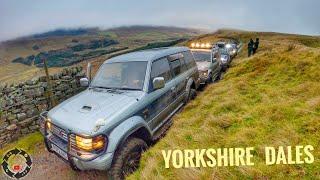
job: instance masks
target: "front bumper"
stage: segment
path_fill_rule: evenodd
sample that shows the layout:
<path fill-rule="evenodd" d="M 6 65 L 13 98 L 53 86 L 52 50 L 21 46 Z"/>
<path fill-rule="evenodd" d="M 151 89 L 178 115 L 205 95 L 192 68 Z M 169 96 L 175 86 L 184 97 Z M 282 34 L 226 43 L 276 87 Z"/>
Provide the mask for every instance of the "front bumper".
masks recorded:
<path fill-rule="evenodd" d="M 199 71 L 199 76 L 200 84 L 205 84 L 209 81 L 209 77 L 210 78 L 208 73 L 205 75 L 200 72 Z"/>
<path fill-rule="evenodd" d="M 111 166 L 113 158 L 113 152 L 106 152 L 106 151 L 99 156 L 91 160 L 84 160 L 71 155 L 69 152 L 68 142 L 68 138 L 65 138 L 65 136 L 58 136 L 62 134 L 63 129 L 59 128 L 60 127 L 53 128 L 55 133 L 49 133 L 51 134 L 46 133 L 46 129 L 44 125 L 46 114 L 45 115 L 46 112 L 41 114 L 40 129 L 41 133 L 44 135 L 44 139 L 47 150 L 51 153 L 55 154 L 64 161 L 70 164 L 71 167 L 75 169 L 84 170 L 108 170 Z M 64 151 L 63 155 L 60 154 L 53 150 L 53 146 L 58 147 L 63 153 Z M 66 154 L 67 158 L 62 156 Z"/>
<path fill-rule="evenodd" d="M 105 153 L 92 160 L 88 161 L 85 161 L 78 158 L 70 155 L 68 152 L 67 147 L 55 140 L 45 137 L 45 141 L 46 147 L 48 151 L 55 154 L 64 161 L 70 164 L 71 167 L 75 167 L 80 170 L 107 170 L 111 167 L 113 156 L 114 153 L 109 153 L 105 152 Z M 56 145 L 57 146 L 62 150 L 68 154 L 68 158 L 67 160 L 57 153 L 53 151 L 52 150 L 52 144 Z"/>
<path fill-rule="evenodd" d="M 111 166 L 113 157 L 113 153 L 106 153 L 102 155 L 93 160 L 89 161 L 83 161 L 74 157 L 72 159 L 73 163 L 78 169 L 83 170 L 88 170 L 92 169 L 99 170 L 108 170 Z"/>

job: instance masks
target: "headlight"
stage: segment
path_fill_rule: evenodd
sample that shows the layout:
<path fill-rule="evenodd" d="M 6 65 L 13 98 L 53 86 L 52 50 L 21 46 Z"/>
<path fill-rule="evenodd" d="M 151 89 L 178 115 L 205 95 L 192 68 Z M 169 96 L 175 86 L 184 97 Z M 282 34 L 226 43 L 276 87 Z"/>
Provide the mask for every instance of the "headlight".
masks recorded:
<path fill-rule="evenodd" d="M 91 138 L 82 137 L 77 135 L 75 137 L 76 142 L 76 146 L 82 150 L 87 151 L 101 150 L 102 149 L 105 147 L 106 141 L 105 137 L 101 135 Z"/>
<path fill-rule="evenodd" d="M 207 71 L 200 71 L 200 75 L 203 76 L 207 76 L 208 75 Z"/>
<path fill-rule="evenodd" d="M 231 44 L 226 44 L 226 48 L 231 48 Z"/>
<path fill-rule="evenodd" d="M 51 131 L 52 129 L 52 122 L 51 124 L 50 119 L 47 119 L 45 126 L 46 126 L 47 131 Z"/>
<path fill-rule="evenodd" d="M 228 62 L 227 61 L 227 58 L 223 57 L 221 57 L 221 61 L 224 63 Z"/>

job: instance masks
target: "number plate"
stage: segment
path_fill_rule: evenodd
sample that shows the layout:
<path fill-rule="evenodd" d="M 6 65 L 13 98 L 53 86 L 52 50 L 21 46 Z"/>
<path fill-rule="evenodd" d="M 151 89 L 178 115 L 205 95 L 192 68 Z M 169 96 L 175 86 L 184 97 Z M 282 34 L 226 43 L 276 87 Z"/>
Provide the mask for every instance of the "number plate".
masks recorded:
<path fill-rule="evenodd" d="M 66 152 L 65 152 L 61 149 L 55 145 L 53 144 L 51 144 L 52 148 L 50 149 L 54 151 L 58 154 L 63 158 L 66 160 L 68 160 L 68 156 Z"/>

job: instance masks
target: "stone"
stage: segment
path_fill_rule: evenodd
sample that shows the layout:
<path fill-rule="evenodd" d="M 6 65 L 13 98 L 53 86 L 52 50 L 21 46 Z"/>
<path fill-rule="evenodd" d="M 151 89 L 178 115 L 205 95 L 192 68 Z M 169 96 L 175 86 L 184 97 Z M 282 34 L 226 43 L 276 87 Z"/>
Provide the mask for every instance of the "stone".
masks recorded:
<path fill-rule="evenodd" d="M 9 122 L 12 124 L 17 124 L 19 121 L 16 119 L 12 120 Z"/>
<path fill-rule="evenodd" d="M 42 82 L 46 82 L 47 81 L 46 76 L 41 76 L 40 78 L 39 76 L 39 81 Z"/>
<path fill-rule="evenodd" d="M 11 121 L 12 120 L 16 119 L 16 114 L 10 114 L 7 116 L 7 120 Z"/>
<path fill-rule="evenodd" d="M 14 134 L 13 134 L 11 138 L 11 141 L 15 141 L 18 140 L 18 139 L 21 134 L 19 132 Z"/>
<path fill-rule="evenodd" d="M 48 83 L 46 82 L 41 82 L 40 85 L 41 87 L 46 88 L 48 87 Z"/>
<path fill-rule="evenodd" d="M 28 110 L 27 113 L 27 117 L 29 118 L 38 114 L 39 113 L 37 109 L 36 108 L 32 108 Z"/>
<path fill-rule="evenodd" d="M 0 141 L 2 141 L 6 139 L 6 135 L 1 135 L 0 137 Z"/>
<path fill-rule="evenodd" d="M 53 80 L 58 80 L 59 78 L 59 74 L 54 74 L 53 76 Z"/>
<path fill-rule="evenodd" d="M 60 91 L 58 91 L 54 94 L 59 97 L 60 96 L 62 95 L 62 92 Z"/>
<path fill-rule="evenodd" d="M 56 90 L 64 91 L 68 89 L 69 88 L 68 85 L 62 84 L 56 88 L 58 89 Z"/>
<path fill-rule="evenodd" d="M 29 126 L 29 129 L 33 131 L 36 130 L 40 129 L 39 128 L 39 126 L 37 125 L 32 125 L 34 126 Z"/>
<path fill-rule="evenodd" d="M 33 85 L 34 83 L 35 82 L 31 80 L 27 80 L 26 83 L 28 85 Z"/>
<path fill-rule="evenodd" d="M 31 124 L 36 120 L 37 116 L 33 117 L 32 117 L 24 120 L 18 123 L 20 126 L 24 127 Z"/>
<path fill-rule="evenodd" d="M 16 108 L 12 110 L 12 113 L 17 114 L 21 112 L 21 109 L 17 108 Z"/>
<path fill-rule="evenodd" d="M 15 102 L 11 99 L 6 99 L 6 106 L 12 106 L 14 103 Z"/>
<path fill-rule="evenodd" d="M 25 96 L 24 96 L 18 95 L 20 96 L 15 96 L 14 98 L 15 102 L 21 102 L 25 100 Z"/>
<path fill-rule="evenodd" d="M 28 128 L 23 128 L 22 130 L 21 128 L 21 133 L 24 134 L 28 134 L 29 130 Z"/>
<path fill-rule="evenodd" d="M 18 128 L 16 124 L 13 124 L 9 125 L 7 128 L 6 126 L 6 130 L 12 131 L 17 129 Z"/>
<path fill-rule="evenodd" d="M 20 121 L 25 120 L 27 117 L 26 113 L 20 113 L 18 114 L 17 115 L 17 119 Z"/>
<path fill-rule="evenodd" d="M 25 95 L 30 98 L 34 96 L 34 91 L 32 90 L 24 90 L 24 95 Z"/>
<path fill-rule="evenodd" d="M 34 108 L 34 105 L 30 105 L 26 104 L 27 105 L 24 105 L 21 107 L 23 111 L 26 111 L 30 109 Z"/>
<path fill-rule="evenodd" d="M 63 76 L 62 79 L 65 80 L 70 80 L 72 78 L 69 76 Z"/>
<path fill-rule="evenodd" d="M 38 88 L 34 90 L 34 95 L 38 97 L 43 96 L 44 92 L 44 88 L 42 87 Z"/>
<path fill-rule="evenodd" d="M 1 120 L 0 131 L 0 135 L 2 135 L 6 128 L 9 124 L 8 123 Z"/>

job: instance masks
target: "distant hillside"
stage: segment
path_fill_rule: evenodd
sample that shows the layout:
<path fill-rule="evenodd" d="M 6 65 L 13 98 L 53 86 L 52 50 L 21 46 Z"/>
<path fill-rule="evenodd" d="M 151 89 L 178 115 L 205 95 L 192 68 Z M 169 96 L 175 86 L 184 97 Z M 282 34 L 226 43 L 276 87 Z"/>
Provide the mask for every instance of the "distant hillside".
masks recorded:
<path fill-rule="evenodd" d="M 40 68 L 42 61 L 40 57 L 46 56 L 50 61 L 49 66 L 56 67 L 60 67 L 72 65 L 83 62 L 101 60 L 105 59 L 115 53 L 120 53 L 140 48 L 146 48 L 155 47 L 173 44 L 176 42 L 196 36 L 203 32 L 193 29 L 159 26 L 128 26 L 109 29 L 90 28 L 68 29 L 59 29 L 26 37 L 19 38 L 14 40 L 7 41 L 0 44 L 0 64 L 2 68 L 0 70 L 0 79 L 1 83 L 6 82 L 16 82 L 43 74 Z M 56 68 L 51 71 L 60 70 Z"/>
<path fill-rule="evenodd" d="M 51 31 L 43 33 L 35 34 L 29 37 L 34 38 L 47 38 L 61 36 L 77 36 L 81 35 L 88 34 L 96 33 L 98 30 L 98 28 L 81 28 L 77 29 L 58 29 Z"/>
<path fill-rule="evenodd" d="M 184 107 L 182 111 L 173 118 L 173 125 L 169 130 L 166 136 L 144 153 L 139 170 L 127 179 L 320 179 L 319 171 L 320 167 L 320 153 L 319 149 L 320 127 L 320 37 L 273 33 L 221 30 L 214 34 L 208 34 L 190 41 L 213 42 L 222 39 L 236 38 L 244 42 L 244 48 L 237 58 L 233 60 L 231 67 L 225 74 L 223 79 L 217 83 L 209 85 L 197 98 Z M 229 148 L 243 148 L 245 147 L 254 147 L 254 166 L 230 166 L 191 168 L 173 168 L 170 160 L 170 169 L 165 168 L 164 160 L 161 150 L 182 150 Z M 294 147 L 298 145 L 312 145 L 314 149 L 313 154 L 315 161 L 311 164 L 289 165 L 291 164 L 265 165 L 265 147 L 290 146 Z M 247 43 L 250 38 L 260 37 L 260 47 L 256 55 L 247 58 Z M 289 158 L 288 151 L 286 148 L 286 158 Z M 209 160 L 204 155 L 205 161 Z"/>

